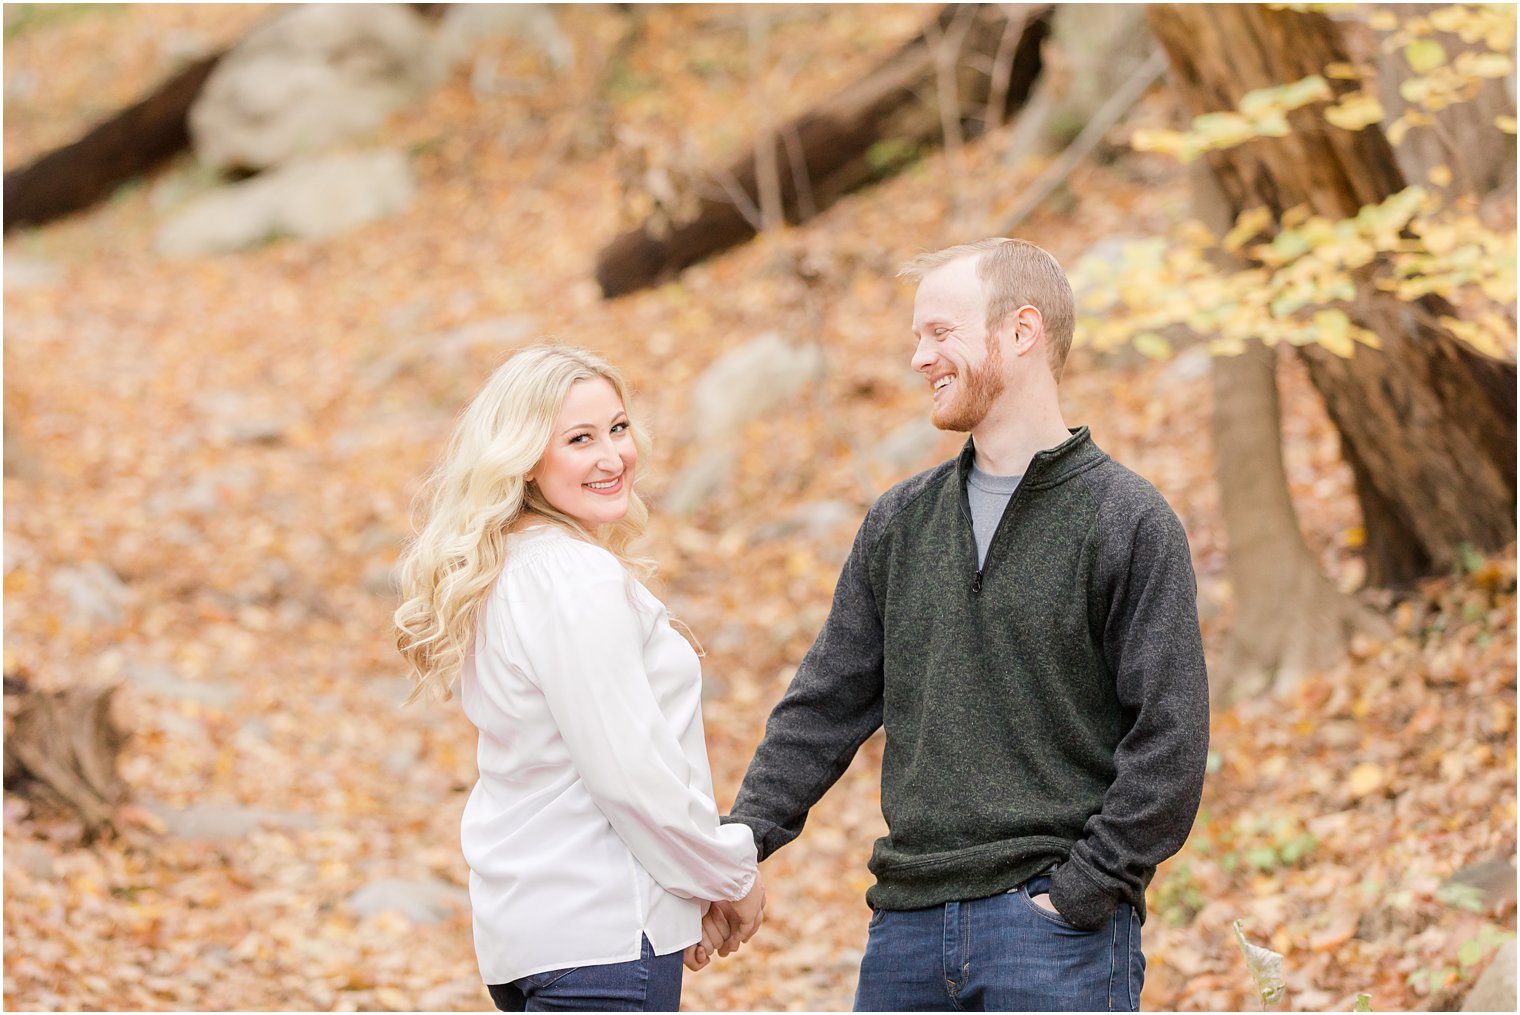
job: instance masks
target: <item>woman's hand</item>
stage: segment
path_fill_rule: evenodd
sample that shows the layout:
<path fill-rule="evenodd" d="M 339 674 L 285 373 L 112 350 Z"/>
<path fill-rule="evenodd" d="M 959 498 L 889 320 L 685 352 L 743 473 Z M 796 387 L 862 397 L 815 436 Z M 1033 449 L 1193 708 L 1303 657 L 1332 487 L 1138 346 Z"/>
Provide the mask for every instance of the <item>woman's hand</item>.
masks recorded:
<path fill-rule="evenodd" d="M 683 963 L 685 968 L 693 972 L 699 971 L 711 962 L 711 955 L 700 942 L 688 947 L 683 954 Z"/>
<path fill-rule="evenodd" d="M 718 902 L 711 905 L 710 913 L 717 913 L 727 920 L 727 931 L 718 949 L 718 954 L 725 957 L 738 949 L 739 945 L 751 939 L 762 924 L 765 901 L 765 890 L 758 872 L 754 884 L 747 896 L 735 902 Z"/>

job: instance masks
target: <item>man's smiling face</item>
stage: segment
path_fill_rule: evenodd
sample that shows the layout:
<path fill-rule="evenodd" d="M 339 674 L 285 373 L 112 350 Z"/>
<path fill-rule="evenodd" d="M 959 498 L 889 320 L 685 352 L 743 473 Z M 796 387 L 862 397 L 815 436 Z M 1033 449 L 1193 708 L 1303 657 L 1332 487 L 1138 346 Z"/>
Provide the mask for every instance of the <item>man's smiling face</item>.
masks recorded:
<path fill-rule="evenodd" d="M 980 424 L 1005 388 L 1001 350 L 997 341 L 989 341 L 986 318 L 987 310 L 983 284 L 976 271 L 977 257 L 967 256 L 937 267 L 922 278 L 915 299 L 913 327 L 916 344 L 911 366 L 926 377 L 933 402 L 931 421 L 939 429 L 968 432 Z"/>

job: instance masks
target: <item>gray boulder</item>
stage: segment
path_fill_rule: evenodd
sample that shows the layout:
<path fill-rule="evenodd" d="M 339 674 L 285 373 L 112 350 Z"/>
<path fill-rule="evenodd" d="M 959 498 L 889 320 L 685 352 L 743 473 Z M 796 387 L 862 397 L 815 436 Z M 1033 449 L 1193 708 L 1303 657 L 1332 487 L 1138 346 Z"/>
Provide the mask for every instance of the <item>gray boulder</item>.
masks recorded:
<path fill-rule="evenodd" d="M 1514 907 L 1517 899 L 1517 877 L 1516 856 L 1512 853 L 1497 856 L 1466 866 L 1452 875 L 1441 887 L 1437 896 L 1449 904 L 1477 912 L 1498 914 Z"/>
<path fill-rule="evenodd" d="M 134 686 L 151 695 L 195 701 L 213 708 L 226 710 L 242 695 L 240 688 L 228 684 L 208 681 L 194 681 L 186 679 L 167 666 L 133 663 L 124 668 L 123 676 Z"/>
<path fill-rule="evenodd" d="M 926 419 L 915 419 L 896 428 L 868 454 L 871 462 L 893 477 L 901 478 L 924 467 L 926 458 L 939 442 L 942 432 Z"/>
<path fill-rule="evenodd" d="M 683 469 L 673 480 L 659 499 L 659 505 L 663 511 L 678 518 L 688 518 L 704 503 L 725 486 L 733 482 L 735 473 L 734 456 L 727 448 L 720 447 Z"/>
<path fill-rule="evenodd" d="M 316 819 L 309 815 L 295 814 L 234 805 L 205 804 L 179 808 L 153 801 L 145 801 L 143 807 L 164 823 L 167 834 L 180 838 L 242 838 L 264 827 L 278 827 L 296 829 L 308 829 L 316 826 Z"/>
<path fill-rule="evenodd" d="M 1506 1012 L 1515 1011 L 1517 1007 L 1517 950 L 1515 941 L 1511 940 L 1502 946 L 1466 998 L 1460 1011 L 1467 1012 L 1484 1011 L 1491 1012 Z"/>
<path fill-rule="evenodd" d="M 212 193 L 196 201 L 174 217 L 159 231 L 156 246 L 160 253 L 173 257 L 189 257 L 240 250 L 283 235 L 318 240 L 401 211 L 410 204 L 415 186 L 406 156 L 393 150 L 362 154 L 334 156 L 293 164 Z"/>
<path fill-rule="evenodd" d="M 468 905 L 468 892 L 458 886 L 439 880 L 410 880 L 388 878 L 371 882 L 349 896 L 348 905 L 359 918 L 368 918 L 387 911 L 397 912 L 414 924 L 429 924 L 448 919 Z"/>
<path fill-rule="evenodd" d="M 263 170 L 332 147 L 335 143 L 374 131 L 395 110 L 419 97 L 437 82 L 440 71 L 428 22 L 410 6 L 397 4 L 314 4 L 295 7 L 249 34 L 215 69 L 188 114 L 193 148 L 203 162 L 217 169 Z"/>
<path fill-rule="evenodd" d="M 725 354 L 712 364 L 697 381 L 692 391 L 687 426 L 688 436 L 700 435 L 704 440 L 726 437 L 738 431 L 745 423 L 790 398 L 815 377 L 822 365 L 822 352 L 816 345 L 790 345 L 778 333 L 767 333 Z"/>
<path fill-rule="evenodd" d="M 70 616 L 74 623 L 84 627 L 113 626 L 123 621 L 125 607 L 131 599 L 130 591 L 112 569 L 98 562 L 89 562 L 79 566 L 61 568 L 52 575 L 49 584 L 51 589 L 68 600 Z"/>
<path fill-rule="evenodd" d="M 48 262 L 6 254 L 4 258 L 3 269 L 3 288 L 7 291 L 14 291 L 52 287 L 58 285 L 62 280 L 62 270 Z"/>
<path fill-rule="evenodd" d="M 573 67 L 575 58 L 574 44 L 560 28 L 552 6 L 545 4 L 469 4 L 450 4 L 440 23 L 435 43 L 438 61 L 444 68 L 451 69 L 472 56 L 482 40 L 507 35 L 516 36 L 543 55 L 555 73 L 562 73 Z M 498 91 L 493 67 L 488 70 L 479 67 L 471 78 L 478 92 Z"/>

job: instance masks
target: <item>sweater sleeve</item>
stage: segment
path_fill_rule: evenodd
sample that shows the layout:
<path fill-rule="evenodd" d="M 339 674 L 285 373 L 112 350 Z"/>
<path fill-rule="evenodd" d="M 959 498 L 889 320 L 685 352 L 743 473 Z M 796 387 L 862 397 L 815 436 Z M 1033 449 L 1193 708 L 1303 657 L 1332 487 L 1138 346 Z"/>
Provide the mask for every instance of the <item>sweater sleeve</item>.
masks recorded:
<path fill-rule="evenodd" d="M 490 612 L 487 623 L 514 623 L 514 633 L 526 659 L 530 678 L 541 691 L 583 785 L 636 859 L 665 889 L 679 896 L 710 900 L 738 900 L 749 892 L 755 877 L 754 846 L 745 830 L 720 826 L 716 805 L 700 779 L 696 779 L 674 729 L 659 707 L 643 665 L 644 632 L 632 602 L 625 572 L 613 558 L 591 547 L 574 548 L 568 569 L 563 559 L 521 566 L 509 594 L 510 609 Z"/>
<path fill-rule="evenodd" d="M 873 519 L 868 514 L 841 573 L 826 624 L 804 658 L 786 693 L 769 716 L 764 737 L 749 767 L 727 822 L 742 822 L 752 830 L 761 860 L 800 835 L 809 810 L 844 773 L 860 745 L 883 723 L 883 624 L 869 581 L 867 548 Z"/>
<path fill-rule="evenodd" d="M 1107 574 L 1095 591 L 1107 600 L 1102 649 L 1114 678 L 1121 707 L 1134 720 L 1116 747 L 1113 779 L 1100 811 L 1089 819 L 1069 858 L 1052 876 L 1050 899 L 1066 920 L 1078 928 L 1095 929 L 1106 923 L 1121 900 L 1141 901 L 1152 868 L 1181 848 L 1188 835 L 1200 803 L 1208 745 L 1209 699 L 1201 635 L 1197 617 L 1196 584 L 1186 537 L 1178 518 L 1148 483 L 1140 501 L 1127 497 L 1107 518 L 1109 537 L 1100 548 L 1100 572 Z"/>

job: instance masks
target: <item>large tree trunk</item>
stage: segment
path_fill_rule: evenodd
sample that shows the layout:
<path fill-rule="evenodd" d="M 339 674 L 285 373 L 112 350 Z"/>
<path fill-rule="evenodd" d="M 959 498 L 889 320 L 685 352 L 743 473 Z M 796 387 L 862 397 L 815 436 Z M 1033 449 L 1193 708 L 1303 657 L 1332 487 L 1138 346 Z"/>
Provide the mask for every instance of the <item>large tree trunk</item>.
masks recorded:
<path fill-rule="evenodd" d="M 1281 444 L 1281 414 L 1276 375 L 1278 352 L 1254 340 L 1239 356 L 1216 356 L 1212 363 L 1213 396 L 1212 430 L 1234 608 L 1233 622 L 1218 660 L 1211 662 L 1211 696 L 1217 708 L 1256 694 L 1289 691 L 1307 672 L 1328 669 L 1344 657 L 1352 635 L 1359 631 L 1386 637 L 1389 629 L 1381 617 L 1331 584 L 1303 538 L 1289 491 Z M 1197 166 L 1192 173 L 1194 215 L 1220 235 L 1232 226 L 1227 203 L 1208 167 Z"/>
<path fill-rule="evenodd" d="M 1394 587 L 1452 566 L 1464 545 L 1490 551 L 1504 548 L 1515 536 L 1516 446 L 1514 363 L 1490 360 L 1456 339 L 1438 323 L 1451 309 L 1438 297 L 1407 304 L 1376 288 L 1363 272 L 1351 316 L 1382 339 L 1381 351 L 1360 347 L 1347 359 L 1312 344 L 1300 350 L 1339 432 L 1363 508 L 1369 583 Z M 1247 5 L 1168 5 L 1152 5 L 1148 17 L 1171 62 L 1174 88 L 1193 114 L 1235 109 L 1245 92 L 1293 82 L 1348 59 L 1333 23 L 1322 15 Z M 1385 137 L 1376 127 L 1353 132 L 1329 126 L 1316 106 L 1289 115 L 1295 132 L 1281 139 L 1264 138 L 1207 156 L 1233 213 L 1264 205 L 1277 216 L 1299 204 L 1333 220 L 1353 216 L 1364 205 L 1380 202 L 1405 186 Z M 1353 83 L 1332 80 L 1332 87 L 1351 90 Z"/>
<path fill-rule="evenodd" d="M 996 4 L 951 4 L 924 31 L 864 79 L 838 93 L 760 142 L 774 150 L 784 219 L 795 224 L 806 220 L 847 194 L 881 177 L 883 157 L 870 157 L 877 143 L 889 142 L 895 157 L 942 144 L 947 123 L 973 134 L 999 124 L 1025 102 L 1040 70 L 1040 45 L 1047 33 L 1048 5 L 1021 7 Z M 761 206 L 754 148 L 712 175 L 725 189 L 703 197 L 693 217 L 680 222 L 650 221 L 614 239 L 597 257 L 596 276 L 605 297 L 612 298 L 663 282 L 693 264 L 756 236 L 755 210 Z M 942 94 L 943 67 L 953 69 L 954 97 Z M 954 102 L 947 115 L 941 103 Z"/>
<path fill-rule="evenodd" d="M 111 116 L 76 141 L 39 158 L 30 165 L 4 174 L 3 230 L 8 232 L 17 225 L 38 225 L 89 207 L 107 196 L 120 184 L 155 167 L 189 145 L 188 111 L 215 66 L 226 52 L 222 51 L 197 61 L 180 71 L 139 102 Z"/>
<path fill-rule="evenodd" d="M 1430 114 L 1434 123 L 1410 130 L 1394 148 L 1396 161 L 1407 179 L 1452 195 L 1468 193 L 1481 197 L 1495 190 L 1513 190 L 1516 170 L 1516 147 L 1514 137 L 1493 127 L 1496 117 L 1516 114 L 1511 82 L 1500 77 L 1482 80 L 1471 100 L 1450 105 Z M 1387 114 L 1385 124 L 1415 105 L 1402 98 L 1401 85 L 1415 75 L 1401 49 L 1388 54 L 1379 48 L 1374 57 L 1378 66 L 1378 97 Z M 1437 38 L 1449 56 L 1464 52 L 1481 52 L 1487 47 L 1481 42 L 1465 43 L 1455 35 L 1443 34 Z M 1398 12 L 1401 18 L 1425 17 L 1446 4 L 1402 4 Z M 1450 183 L 1438 187 L 1428 179 L 1432 168 L 1443 165 L 1453 170 Z"/>
<path fill-rule="evenodd" d="M 1213 432 L 1234 604 L 1234 620 L 1221 662 L 1214 700 L 1221 705 L 1263 691 L 1288 691 L 1308 672 L 1329 668 L 1345 656 L 1350 637 L 1359 630 L 1386 637 L 1389 628 L 1375 613 L 1333 586 L 1304 542 L 1288 492 L 1280 442 L 1280 410 L 1276 377 L 1277 351 L 1252 341 L 1242 355 L 1217 357 L 1213 364 L 1214 409 Z"/>

